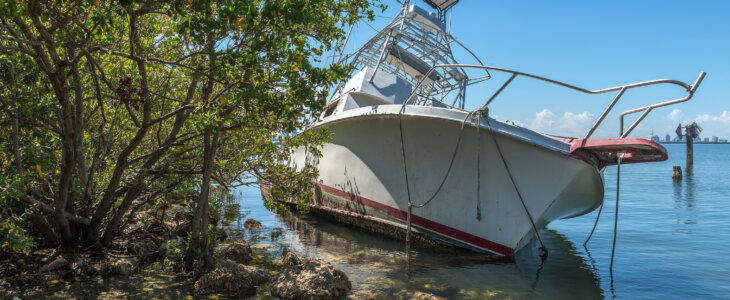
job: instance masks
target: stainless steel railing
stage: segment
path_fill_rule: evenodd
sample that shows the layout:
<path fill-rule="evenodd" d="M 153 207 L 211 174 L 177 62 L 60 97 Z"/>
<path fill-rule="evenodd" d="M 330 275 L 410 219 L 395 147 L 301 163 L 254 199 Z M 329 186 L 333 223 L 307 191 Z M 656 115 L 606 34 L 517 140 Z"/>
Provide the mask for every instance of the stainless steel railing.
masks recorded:
<path fill-rule="evenodd" d="M 620 128 L 619 137 L 624 138 L 629 135 L 643 119 L 655 108 L 676 104 L 690 100 L 706 75 L 706 72 L 701 72 L 695 82 L 691 85 L 677 80 L 661 79 L 630 84 L 597 90 L 589 90 L 547 78 L 512 70 L 480 65 L 452 64 L 444 64 L 434 66 L 428 71 L 409 94 L 403 103 L 402 110 L 413 97 L 424 81 L 434 70 L 444 68 L 461 68 L 490 70 L 513 74 L 489 99 L 480 109 L 484 109 L 495 100 L 498 95 L 518 76 L 522 76 L 547 82 L 588 94 L 601 94 L 615 91 L 619 91 L 615 97 L 588 132 L 584 138 L 587 139 L 592 135 L 625 92 L 630 89 L 647 86 L 661 84 L 671 84 L 680 86 L 686 89 L 687 93 L 685 97 L 658 103 L 629 110 L 622 112 L 620 116 Z M 639 112 L 643 112 L 626 131 L 623 130 L 624 126 L 624 116 Z"/>

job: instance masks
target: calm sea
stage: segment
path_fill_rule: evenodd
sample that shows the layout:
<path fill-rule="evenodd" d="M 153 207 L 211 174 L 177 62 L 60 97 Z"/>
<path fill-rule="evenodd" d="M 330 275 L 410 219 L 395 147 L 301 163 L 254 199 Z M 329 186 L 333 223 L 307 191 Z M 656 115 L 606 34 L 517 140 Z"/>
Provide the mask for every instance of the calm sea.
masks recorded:
<path fill-rule="evenodd" d="M 730 145 L 695 145 L 695 162 L 692 168 L 685 167 L 684 145 L 665 145 L 670 155 L 666 162 L 631 165 L 623 165 L 621 175 L 618 234 L 612 277 L 609 271 L 616 195 L 616 167 L 609 167 L 605 173 L 606 188 L 604 209 L 595 233 L 586 249 L 582 246 L 594 223 L 597 211 L 581 217 L 553 222 L 540 232 L 551 254 L 543 263 L 539 258 L 536 244 L 517 253 L 514 262 L 495 262 L 481 255 L 469 253 L 446 253 L 417 248 L 407 257 L 403 243 L 359 231 L 308 215 L 276 215 L 265 209 L 258 188 L 252 187 L 240 188 L 238 199 L 244 214 L 263 223 L 264 228 L 245 232 L 246 239 L 253 243 L 278 245 L 268 251 L 278 254 L 280 245 L 288 246 L 302 257 L 327 259 L 345 271 L 353 284 L 353 291 L 348 297 L 353 299 L 404 298 L 412 292 L 419 291 L 453 299 L 509 298 L 514 299 L 586 299 L 609 298 L 638 299 L 701 299 L 730 297 L 730 166 Z M 671 179 L 673 165 L 681 165 L 685 178 L 676 183 Z"/>

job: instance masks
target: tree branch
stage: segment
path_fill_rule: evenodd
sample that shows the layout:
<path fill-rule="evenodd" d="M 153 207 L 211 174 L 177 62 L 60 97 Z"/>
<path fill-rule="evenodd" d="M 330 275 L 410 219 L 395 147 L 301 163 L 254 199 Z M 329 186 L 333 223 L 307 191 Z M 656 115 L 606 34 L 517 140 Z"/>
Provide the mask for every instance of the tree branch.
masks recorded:
<path fill-rule="evenodd" d="M 37 206 L 40 210 L 46 213 L 53 214 L 55 209 L 49 205 L 43 202 L 39 201 L 32 197 L 27 195 L 21 194 L 19 198 L 30 204 Z M 71 214 L 71 213 L 64 211 L 64 216 L 70 221 L 81 224 L 86 225 L 90 225 L 90 219 L 86 218 Z"/>

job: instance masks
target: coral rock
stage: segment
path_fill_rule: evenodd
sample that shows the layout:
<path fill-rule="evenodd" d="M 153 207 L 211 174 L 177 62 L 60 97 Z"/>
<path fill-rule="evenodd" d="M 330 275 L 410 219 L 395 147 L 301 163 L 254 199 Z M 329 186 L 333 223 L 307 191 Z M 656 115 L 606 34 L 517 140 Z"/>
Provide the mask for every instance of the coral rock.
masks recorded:
<path fill-rule="evenodd" d="M 293 252 L 291 251 L 287 248 L 283 248 L 281 252 L 281 262 L 280 260 L 281 265 L 285 267 L 297 265 L 302 264 L 302 260 Z"/>
<path fill-rule="evenodd" d="M 220 294 L 232 296 L 243 296 L 252 295 L 255 291 L 256 286 L 267 282 L 271 279 L 268 271 L 264 269 L 240 264 L 230 260 L 224 260 L 214 270 L 202 276 L 194 285 L 194 292 L 196 296 L 201 296 L 213 294 Z"/>
<path fill-rule="evenodd" d="M 69 262 L 65 259 L 63 257 L 59 257 L 50 263 L 41 267 L 39 271 L 43 273 L 48 272 L 54 271 L 62 268 L 66 268 L 69 266 Z"/>
<path fill-rule="evenodd" d="M 250 219 L 251 218 L 244 220 L 244 228 L 248 229 L 252 229 L 261 228 L 262 226 L 261 222 L 257 221 L 258 220 Z"/>
<path fill-rule="evenodd" d="M 220 253 L 222 258 L 231 260 L 242 264 L 246 264 L 252 260 L 252 252 L 251 248 L 246 242 L 237 241 L 231 244 L 230 244 L 224 248 Z"/>
<path fill-rule="evenodd" d="M 313 259 L 303 264 L 291 266 L 280 272 L 270 285 L 270 289 L 272 296 L 278 297 L 284 299 L 336 299 L 345 296 L 351 289 L 351 283 L 345 274 L 340 270 L 335 268 L 330 264 L 317 259 Z"/>
<path fill-rule="evenodd" d="M 147 238 L 146 239 L 138 240 L 131 243 L 130 249 L 132 253 L 141 258 L 147 258 L 155 256 L 159 253 L 159 248 L 156 242 L 153 239 Z"/>
<path fill-rule="evenodd" d="M 416 300 L 446 300 L 446 298 L 440 297 L 432 294 L 419 291 L 415 291 L 412 296 L 411 299 Z"/>

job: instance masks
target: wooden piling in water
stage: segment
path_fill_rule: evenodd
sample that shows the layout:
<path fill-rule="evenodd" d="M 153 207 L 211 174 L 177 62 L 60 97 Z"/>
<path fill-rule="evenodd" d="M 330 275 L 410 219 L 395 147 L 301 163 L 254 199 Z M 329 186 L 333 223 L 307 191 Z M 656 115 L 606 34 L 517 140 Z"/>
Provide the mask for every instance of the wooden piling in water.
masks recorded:
<path fill-rule="evenodd" d="M 681 180 L 682 178 L 682 171 L 680 166 L 673 166 L 673 174 L 672 178 L 676 181 Z"/>
<path fill-rule="evenodd" d="M 702 131 L 702 129 L 696 122 L 692 122 L 694 123 L 684 126 L 684 134 L 682 133 L 682 129 L 681 122 L 678 126 L 676 130 L 677 136 L 680 137 L 684 136 L 686 140 L 686 165 L 690 167 L 693 163 L 693 142 L 694 138 L 697 138 Z"/>
<path fill-rule="evenodd" d="M 693 163 L 693 137 L 690 135 L 686 135 L 686 164 L 688 165 L 692 165 Z"/>

